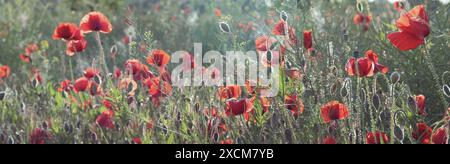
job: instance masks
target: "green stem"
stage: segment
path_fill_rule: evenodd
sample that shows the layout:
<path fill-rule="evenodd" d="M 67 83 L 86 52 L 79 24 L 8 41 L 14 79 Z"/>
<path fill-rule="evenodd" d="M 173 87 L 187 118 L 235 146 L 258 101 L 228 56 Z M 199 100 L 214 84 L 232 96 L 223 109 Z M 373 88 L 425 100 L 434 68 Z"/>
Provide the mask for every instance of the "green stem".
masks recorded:
<path fill-rule="evenodd" d="M 72 60 L 73 59 L 69 58 L 69 66 L 71 78 L 71 80 L 75 80 L 74 77 L 73 69 Z"/>
<path fill-rule="evenodd" d="M 99 61 L 102 68 L 103 66 L 103 71 L 105 75 L 105 77 L 109 74 L 108 69 L 106 62 L 106 59 L 103 46 L 101 42 L 100 33 L 101 32 L 96 32 L 96 38 L 95 38 L 99 47 L 100 58 Z"/>
<path fill-rule="evenodd" d="M 446 111 L 446 107 L 449 107 L 449 105 L 446 99 L 444 94 L 441 90 L 441 87 L 439 75 L 438 75 L 435 67 L 432 61 L 431 55 L 427 47 L 426 40 L 424 46 L 425 50 L 425 54 L 424 56 L 427 63 L 428 68 L 430 71 L 433 77 L 433 79 L 435 82 L 435 86 L 438 93 L 439 97 L 442 102 L 442 104 L 444 108 L 444 112 Z"/>

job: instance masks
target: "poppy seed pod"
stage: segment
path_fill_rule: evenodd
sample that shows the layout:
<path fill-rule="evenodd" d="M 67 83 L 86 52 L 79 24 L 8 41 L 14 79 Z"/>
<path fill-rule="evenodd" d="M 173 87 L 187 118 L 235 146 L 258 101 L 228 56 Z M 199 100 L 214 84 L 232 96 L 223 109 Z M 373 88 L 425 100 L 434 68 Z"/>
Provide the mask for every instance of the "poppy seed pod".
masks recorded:
<path fill-rule="evenodd" d="M 286 22 L 287 20 L 288 22 L 288 18 L 289 18 L 286 12 L 285 11 L 281 11 L 280 14 L 280 19 Z"/>
<path fill-rule="evenodd" d="M 220 22 L 219 24 L 219 28 L 220 28 L 222 32 L 226 33 L 230 33 L 231 31 L 231 29 L 228 23 L 224 22 Z"/>
<path fill-rule="evenodd" d="M 391 84 L 397 84 L 400 80 L 401 75 L 397 72 L 393 72 L 390 77 L 390 80 Z"/>

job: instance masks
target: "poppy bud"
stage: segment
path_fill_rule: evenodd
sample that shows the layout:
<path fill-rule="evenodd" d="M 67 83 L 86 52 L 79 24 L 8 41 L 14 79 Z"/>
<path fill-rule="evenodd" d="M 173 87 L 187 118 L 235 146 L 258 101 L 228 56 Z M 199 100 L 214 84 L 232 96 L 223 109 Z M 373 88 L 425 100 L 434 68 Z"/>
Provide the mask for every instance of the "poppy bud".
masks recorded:
<path fill-rule="evenodd" d="M 220 22 L 219 24 L 219 28 L 220 28 L 222 32 L 226 33 L 230 33 L 231 32 L 231 28 L 230 28 L 229 24 L 228 24 L 225 22 Z"/>
<path fill-rule="evenodd" d="M 48 124 L 45 120 L 42 124 L 42 126 L 44 130 L 48 129 Z"/>
<path fill-rule="evenodd" d="M 408 101 L 408 106 L 411 111 L 412 109 L 412 113 L 417 113 L 417 106 L 415 98 L 410 96 L 410 98 L 409 96 L 407 103 Z"/>
<path fill-rule="evenodd" d="M 98 142 L 98 138 L 96 133 L 94 132 L 91 134 L 91 138 L 93 143 L 97 143 Z"/>
<path fill-rule="evenodd" d="M 374 106 L 378 111 L 380 108 L 381 101 L 379 96 L 377 95 L 379 94 L 375 94 L 372 99 L 372 102 Z"/>
<path fill-rule="evenodd" d="M 356 49 L 353 53 L 353 57 L 355 58 L 359 58 L 359 51 L 357 50 Z"/>
<path fill-rule="evenodd" d="M 281 19 L 286 22 L 288 19 L 289 18 L 286 12 L 285 11 L 281 11 L 280 14 L 280 19 Z"/>
<path fill-rule="evenodd" d="M 448 85 L 444 85 L 443 87 L 443 91 L 446 96 L 450 98 L 450 87 Z"/>
<path fill-rule="evenodd" d="M 401 75 L 397 72 L 393 72 L 390 77 L 390 80 L 392 84 L 397 84 L 400 80 Z"/>
<path fill-rule="evenodd" d="M 362 3 L 360 2 L 358 2 L 357 5 L 357 9 L 359 13 L 362 13 L 364 11 L 364 7 Z"/>
<path fill-rule="evenodd" d="M 117 55 L 118 51 L 117 46 L 115 45 L 111 47 L 110 52 L 112 57 L 115 57 Z"/>
<path fill-rule="evenodd" d="M 3 101 L 5 97 L 6 93 L 7 92 L 1 91 L 0 94 L 0 101 Z"/>

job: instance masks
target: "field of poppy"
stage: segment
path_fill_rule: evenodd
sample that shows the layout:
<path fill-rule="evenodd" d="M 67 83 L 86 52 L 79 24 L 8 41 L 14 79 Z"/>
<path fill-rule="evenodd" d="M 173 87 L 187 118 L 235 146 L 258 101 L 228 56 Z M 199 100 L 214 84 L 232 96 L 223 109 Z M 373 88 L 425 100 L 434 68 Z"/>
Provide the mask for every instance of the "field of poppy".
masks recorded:
<path fill-rule="evenodd" d="M 102 0 L 16 0 L 12 1 L 0 0 L 0 107 L 0 144 L 190 144 L 194 143 L 217 144 L 448 144 L 450 127 L 450 20 L 448 0 L 318 0 L 314 1 L 292 0 L 131 0 L 118 1 Z M 249 52 L 234 56 L 227 56 L 230 51 Z M 215 58 L 210 52 L 227 54 Z M 267 71 L 253 74 L 253 70 Z M 230 71 L 227 67 L 237 67 Z"/>

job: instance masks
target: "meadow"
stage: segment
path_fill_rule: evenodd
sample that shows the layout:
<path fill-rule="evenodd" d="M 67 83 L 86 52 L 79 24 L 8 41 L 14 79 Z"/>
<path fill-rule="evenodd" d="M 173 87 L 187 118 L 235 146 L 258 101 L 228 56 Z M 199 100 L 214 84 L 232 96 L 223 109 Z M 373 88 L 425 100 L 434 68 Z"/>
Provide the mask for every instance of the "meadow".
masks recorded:
<path fill-rule="evenodd" d="M 0 144 L 236 144 L 448 144 L 450 127 L 450 19 L 448 2 L 436 0 L 402 0 L 396 1 L 374 0 L 318 0 L 312 1 L 292 0 L 92 0 L 0 0 Z M 238 69 L 232 72 L 195 58 L 212 51 L 224 54 L 228 51 L 256 52 L 257 60 L 252 60 L 244 54 L 235 60 L 222 56 L 226 62 L 236 63 Z M 263 87 L 260 73 L 255 80 L 248 77 L 242 85 L 224 79 L 237 77 L 240 72 L 252 72 L 251 63 L 257 63 L 268 70 L 269 79 L 276 82 Z M 216 85 L 207 85 L 205 80 L 194 85 L 186 85 L 175 78 L 177 68 L 195 78 L 220 79 Z M 185 51 L 181 57 L 184 62 L 181 66 L 173 62 L 178 51 Z M 264 96 L 269 87 L 277 88 L 275 96 Z M 195 49 L 196 42 L 202 44 L 202 52 L 198 53 Z"/>

